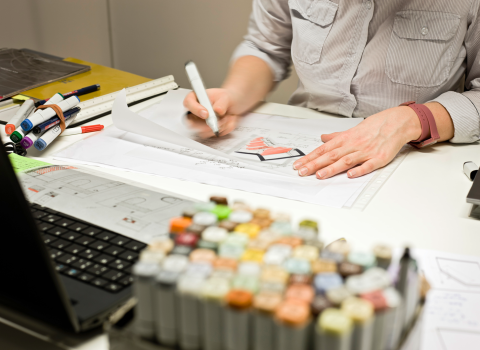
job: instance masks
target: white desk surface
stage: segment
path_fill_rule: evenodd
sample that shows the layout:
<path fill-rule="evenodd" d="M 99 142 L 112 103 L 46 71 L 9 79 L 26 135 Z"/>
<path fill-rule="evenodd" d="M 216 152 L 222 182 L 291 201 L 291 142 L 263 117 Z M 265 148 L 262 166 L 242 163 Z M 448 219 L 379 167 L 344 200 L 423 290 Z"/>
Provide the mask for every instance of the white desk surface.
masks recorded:
<path fill-rule="evenodd" d="M 463 163 L 470 160 L 480 165 L 480 147 L 479 143 L 464 145 L 452 144 L 447 142 L 420 150 L 411 151 L 402 163 L 362 212 L 321 206 L 291 200 L 168 178 L 129 172 L 118 169 L 94 168 L 99 171 L 114 175 L 201 200 L 207 200 L 212 195 L 223 195 L 232 200 L 236 199 L 243 200 L 253 206 L 269 208 L 274 211 L 289 211 L 294 219 L 310 218 L 317 219 L 320 223 L 321 235 L 326 243 L 343 236 L 357 249 L 368 249 L 376 243 L 385 243 L 397 248 L 407 244 L 416 248 L 431 249 L 471 255 L 480 255 L 480 221 L 468 218 L 472 205 L 466 202 L 466 196 L 472 183 L 463 173 Z M 256 112 L 302 118 L 327 118 L 332 116 L 303 108 L 269 103 L 264 103 Z M 77 135 L 60 138 L 44 152 L 29 151 L 29 156 L 53 163 L 63 163 L 52 158 L 52 154 L 87 136 Z M 101 337 L 86 345 L 81 349 L 105 349 L 106 341 Z M 159 101 L 161 96 L 132 107 L 133 111 L 137 112 Z M 110 115 L 90 123 L 108 125 L 112 124 Z"/>

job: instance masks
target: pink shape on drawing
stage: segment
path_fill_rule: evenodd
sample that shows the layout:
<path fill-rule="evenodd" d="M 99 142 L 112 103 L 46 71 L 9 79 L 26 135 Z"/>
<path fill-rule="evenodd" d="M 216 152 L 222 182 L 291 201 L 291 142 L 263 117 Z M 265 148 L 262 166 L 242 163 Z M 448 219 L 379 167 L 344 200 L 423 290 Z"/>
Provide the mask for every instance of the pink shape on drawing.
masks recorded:
<path fill-rule="evenodd" d="M 265 151 L 261 153 L 262 156 L 286 153 L 293 149 L 292 148 L 282 147 L 275 147 L 273 148 L 269 148 L 265 150 Z"/>

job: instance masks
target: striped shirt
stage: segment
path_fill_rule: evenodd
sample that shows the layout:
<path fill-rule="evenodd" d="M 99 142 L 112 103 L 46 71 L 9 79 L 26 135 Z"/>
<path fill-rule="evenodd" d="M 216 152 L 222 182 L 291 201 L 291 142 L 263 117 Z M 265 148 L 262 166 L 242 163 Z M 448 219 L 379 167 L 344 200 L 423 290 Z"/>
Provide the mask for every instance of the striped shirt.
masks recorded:
<path fill-rule="evenodd" d="M 459 143 L 474 142 L 480 138 L 480 0 L 253 0 L 253 8 L 246 37 L 233 54 L 232 61 L 242 56 L 251 55 L 261 58 L 271 67 L 277 82 L 285 79 L 288 75 L 292 61 L 299 77 L 298 87 L 289 100 L 290 104 L 332 113 L 347 117 L 366 117 L 410 100 L 422 103 L 433 100 L 442 104 L 450 114 L 455 128 L 454 137 L 449 141 Z"/>

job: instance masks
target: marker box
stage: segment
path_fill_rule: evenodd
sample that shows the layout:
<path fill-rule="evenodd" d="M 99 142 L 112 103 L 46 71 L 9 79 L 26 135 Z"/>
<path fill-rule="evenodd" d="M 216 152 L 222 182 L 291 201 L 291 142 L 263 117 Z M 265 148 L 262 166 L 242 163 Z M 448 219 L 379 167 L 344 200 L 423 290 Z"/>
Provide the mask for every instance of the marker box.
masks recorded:
<path fill-rule="evenodd" d="M 252 334 L 250 327 L 250 317 L 251 319 L 250 309 L 253 303 L 253 295 L 251 292 L 240 289 L 231 289 L 225 298 L 226 303 L 225 314 L 225 344 L 224 348 L 227 350 L 250 350 Z"/>
<path fill-rule="evenodd" d="M 344 313 L 340 310 L 331 308 L 325 310 L 320 316 L 316 326 L 315 349 L 320 350 L 350 350 L 352 331 L 352 320 Z"/>
<path fill-rule="evenodd" d="M 365 300 L 355 297 L 349 297 L 342 302 L 341 309 L 344 313 L 352 319 L 354 326 L 352 335 L 351 350 L 371 350 L 373 339 L 374 309 L 372 304 Z"/>
<path fill-rule="evenodd" d="M 307 350 L 310 344 L 311 334 L 310 307 L 306 302 L 295 299 L 286 299 L 278 307 L 275 314 L 276 344 L 276 350 Z"/>
<path fill-rule="evenodd" d="M 262 291 L 255 296 L 253 305 L 254 309 L 253 318 L 253 350 L 277 350 L 276 341 L 275 325 L 273 316 L 282 301 L 282 294 L 273 292 Z"/>

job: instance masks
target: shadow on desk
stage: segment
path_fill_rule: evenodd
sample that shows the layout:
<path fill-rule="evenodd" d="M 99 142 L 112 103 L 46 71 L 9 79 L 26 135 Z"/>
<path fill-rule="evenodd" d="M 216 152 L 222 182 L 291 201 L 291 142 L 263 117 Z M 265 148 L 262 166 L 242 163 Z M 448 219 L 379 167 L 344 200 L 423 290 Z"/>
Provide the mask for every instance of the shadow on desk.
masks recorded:
<path fill-rule="evenodd" d="M 63 349 L 59 347 L 28 334 L 0 322 L 0 349 L 17 350 L 33 349 L 38 350 L 58 350 Z"/>

